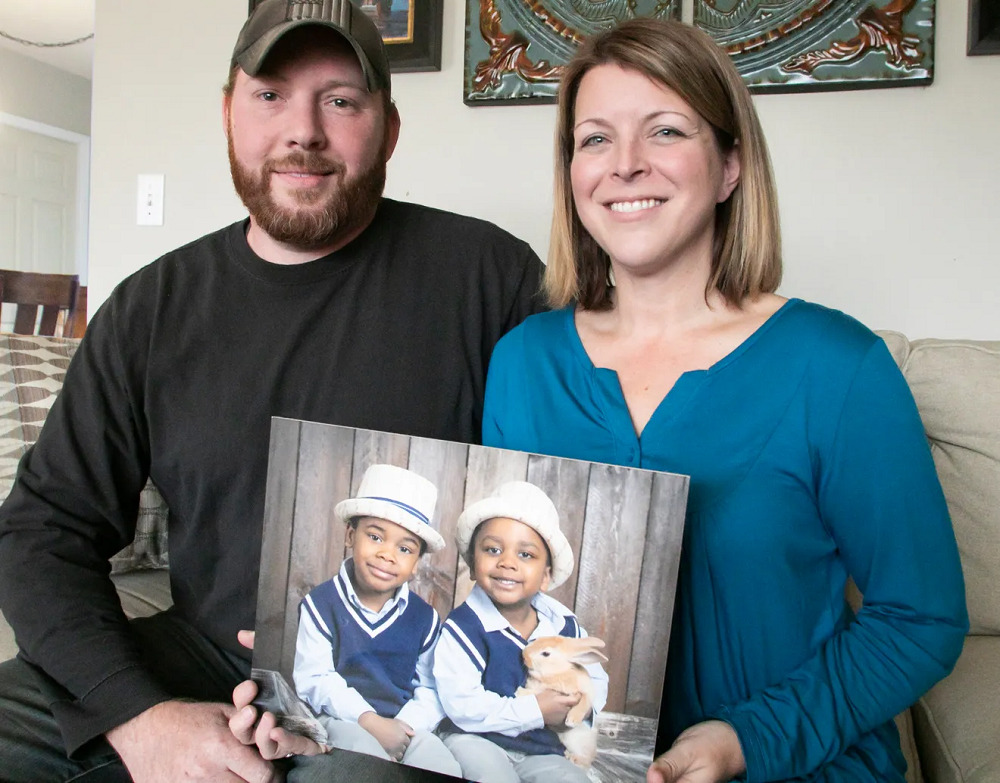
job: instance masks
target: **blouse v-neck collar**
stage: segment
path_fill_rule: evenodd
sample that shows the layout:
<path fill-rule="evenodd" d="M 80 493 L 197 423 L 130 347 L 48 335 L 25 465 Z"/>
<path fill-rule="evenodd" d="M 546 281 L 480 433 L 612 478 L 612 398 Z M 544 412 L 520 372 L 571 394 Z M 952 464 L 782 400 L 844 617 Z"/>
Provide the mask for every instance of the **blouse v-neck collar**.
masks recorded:
<path fill-rule="evenodd" d="M 681 374 L 673 386 L 659 403 L 647 421 L 641 434 L 649 433 L 654 422 L 661 423 L 665 416 L 668 420 L 679 414 L 691 400 L 704 380 L 737 362 L 767 335 L 784 314 L 803 300 L 790 298 L 764 321 L 760 326 L 730 352 L 706 369 L 690 370 Z M 632 432 L 634 440 L 630 446 L 641 444 L 642 436 L 635 433 L 634 426 L 624 398 L 617 372 L 612 369 L 595 366 L 584 346 L 575 324 L 575 307 L 571 305 L 562 311 L 564 315 L 564 323 L 572 353 L 589 374 L 595 387 L 602 392 L 597 396 L 602 402 L 614 432 Z"/>

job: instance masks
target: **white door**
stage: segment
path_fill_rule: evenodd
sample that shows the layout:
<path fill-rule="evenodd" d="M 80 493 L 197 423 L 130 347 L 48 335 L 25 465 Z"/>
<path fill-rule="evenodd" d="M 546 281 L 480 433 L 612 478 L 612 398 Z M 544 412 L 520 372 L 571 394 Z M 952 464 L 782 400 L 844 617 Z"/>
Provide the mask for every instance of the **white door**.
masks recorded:
<path fill-rule="evenodd" d="M 80 145 L 23 129 L 0 123 L 0 268 L 28 271 L 75 274 L 78 151 Z"/>

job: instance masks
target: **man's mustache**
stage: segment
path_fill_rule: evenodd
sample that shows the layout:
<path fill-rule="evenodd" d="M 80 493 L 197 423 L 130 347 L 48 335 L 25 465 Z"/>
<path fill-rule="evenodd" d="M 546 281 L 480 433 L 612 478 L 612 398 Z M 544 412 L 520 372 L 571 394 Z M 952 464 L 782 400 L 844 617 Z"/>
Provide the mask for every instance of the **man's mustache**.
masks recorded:
<path fill-rule="evenodd" d="M 266 173 L 293 171 L 303 173 L 319 175 L 345 175 L 346 167 L 343 161 L 329 158 L 317 153 L 293 152 L 279 159 L 268 161 L 265 167 Z"/>

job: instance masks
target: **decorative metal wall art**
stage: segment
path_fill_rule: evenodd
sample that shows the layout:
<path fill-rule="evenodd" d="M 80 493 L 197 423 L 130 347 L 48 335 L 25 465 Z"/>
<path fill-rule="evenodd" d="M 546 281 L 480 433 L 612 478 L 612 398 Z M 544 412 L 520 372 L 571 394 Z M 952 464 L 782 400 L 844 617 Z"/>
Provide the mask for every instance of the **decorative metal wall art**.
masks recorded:
<path fill-rule="evenodd" d="M 1000 54 L 1000 0 L 969 0 L 969 20 L 967 54 L 973 55 Z"/>
<path fill-rule="evenodd" d="M 694 0 L 692 22 L 708 32 L 732 57 L 752 92 L 777 92 L 898 86 L 930 83 L 933 75 L 933 40 L 935 0 Z M 469 105 L 534 102 L 549 103 L 555 100 L 561 69 L 584 37 L 633 17 L 680 18 L 681 0 L 467 0 L 464 101 Z"/>
<path fill-rule="evenodd" d="M 933 73 L 934 0 L 760 0 L 694 0 L 694 24 L 709 33 L 730 55 L 752 92 L 776 92 L 899 86 L 931 83 Z"/>
<path fill-rule="evenodd" d="M 467 0 L 464 100 L 469 105 L 497 103 L 553 103 L 556 98 L 561 68 L 572 56 L 578 44 L 588 35 L 614 26 L 624 20 L 639 16 L 670 18 L 679 16 L 681 0 Z"/>

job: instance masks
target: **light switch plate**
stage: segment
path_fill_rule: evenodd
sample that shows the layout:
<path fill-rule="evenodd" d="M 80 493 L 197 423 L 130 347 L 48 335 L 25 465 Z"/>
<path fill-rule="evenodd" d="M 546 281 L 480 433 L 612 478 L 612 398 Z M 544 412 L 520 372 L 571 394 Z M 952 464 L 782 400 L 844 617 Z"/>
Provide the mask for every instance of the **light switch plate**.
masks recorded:
<path fill-rule="evenodd" d="M 164 191 L 164 174 L 139 174 L 138 178 L 137 199 L 137 225 L 163 226 Z"/>

